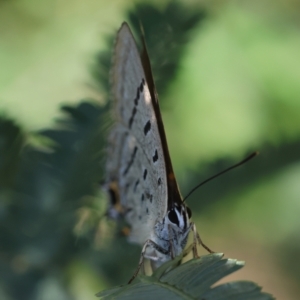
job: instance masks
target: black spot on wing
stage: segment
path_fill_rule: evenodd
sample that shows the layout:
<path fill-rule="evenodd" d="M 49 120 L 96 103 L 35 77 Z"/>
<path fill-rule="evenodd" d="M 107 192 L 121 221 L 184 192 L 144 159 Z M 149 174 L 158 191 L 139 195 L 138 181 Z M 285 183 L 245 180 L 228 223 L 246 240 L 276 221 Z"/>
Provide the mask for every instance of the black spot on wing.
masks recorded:
<path fill-rule="evenodd" d="M 138 103 L 140 96 L 140 90 L 141 89 L 137 88 L 137 93 L 135 98 L 134 101 L 135 106 L 139 105 L 138 104 Z"/>
<path fill-rule="evenodd" d="M 149 214 L 149 211 L 147 207 L 146 209 L 146 213 Z"/>
<path fill-rule="evenodd" d="M 131 129 L 135 115 L 137 111 L 136 107 L 134 107 L 132 111 L 132 114 L 129 120 L 129 128 Z"/>
<path fill-rule="evenodd" d="M 136 97 L 134 98 L 134 102 L 135 106 L 137 106 L 140 98 L 140 93 L 143 92 L 144 87 L 145 83 L 145 81 L 143 78 L 138 88 L 137 89 Z"/>
<path fill-rule="evenodd" d="M 137 146 L 135 146 L 133 151 L 131 155 L 130 161 L 128 163 L 126 168 L 123 173 L 123 175 L 126 175 L 128 172 L 134 161 L 136 154 L 137 150 L 138 150 Z"/>
<path fill-rule="evenodd" d="M 161 178 L 160 179 L 159 177 L 157 182 L 160 187 L 162 181 Z"/>
<path fill-rule="evenodd" d="M 145 81 L 143 78 L 139 88 L 140 92 L 143 92 L 144 87 L 145 83 Z"/>
<path fill-rule="evenodd" d="M 147 192 L 146 193 L 146 197 L 149 201 L 150 199 L 151 204 L 153 200 L 153 195 Z"/>
<path fill-rule="evenodd" d="M 151 123 L 149 119 L 148 122 L 145 124 L 144 129 L 144 134 L 147 135 L 151 128 Z"/>
<path fill-rule="evenodd" d="M 133 191 L 136 192 L 137 186 L 139 185 L 139 181 L 138 179 L 135 183 Z"/>
<path fill-rule="evenodd" d="M 137 112 L 137 108 L 136 108 L 138 104 L 140 97 L 141 91 L 142 93 L 144 88 L 145 82 L 145 81 L 143 78 L 142 81 L 138 87 L 137 90 L 136 97 L 134 99 L 134 104 L 135 106 L 133 107 L 131 116 L 129 120 L 129 128 L 131 129 L 134 119 L 135 116 Z"/>
<path fill-rule="evenodd" d="M 144 201 L 145 195 L 144 197 L 144 192 L 141 197 L 141 201 Z"/>
<path fill-rule="evenodd" d="M 147 176 L 147 169 L 145 169 L 143 175 L 143 179 L 146 180 Z"/>
<path fill-rule="evenodd" d="M 155 153 L 153 157 L 152 156 L 153 159 L 154 164 L 158 159 L 158 153 L 156 149 L 155 152 Z"/>

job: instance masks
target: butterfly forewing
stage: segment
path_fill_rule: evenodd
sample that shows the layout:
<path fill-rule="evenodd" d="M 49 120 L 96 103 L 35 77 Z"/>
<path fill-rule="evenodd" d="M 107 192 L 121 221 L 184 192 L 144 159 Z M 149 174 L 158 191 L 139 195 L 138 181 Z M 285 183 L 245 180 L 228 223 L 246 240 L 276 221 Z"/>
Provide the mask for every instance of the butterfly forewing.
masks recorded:
<path fill-rule="evenodd" d="M 128 25 L 124 23 L 118 33 L 116 41 L 111 77 L 112 81 L 112 90 L 114 102 L 114 112 L 115 124 L 110 134 L 109 143 L 107 169 L 110 181 L 116 181 L 118 185 L 121 204 L 125 209 L 125 217 L 131 228 L 130 240 L 143 244 L 149 237 L 149 228 L 153 228 L 157 220 L 163 218 L 167 210 L 167 185 L 165 161 L 154 109 L 145 75 L 136 44 Z"/>

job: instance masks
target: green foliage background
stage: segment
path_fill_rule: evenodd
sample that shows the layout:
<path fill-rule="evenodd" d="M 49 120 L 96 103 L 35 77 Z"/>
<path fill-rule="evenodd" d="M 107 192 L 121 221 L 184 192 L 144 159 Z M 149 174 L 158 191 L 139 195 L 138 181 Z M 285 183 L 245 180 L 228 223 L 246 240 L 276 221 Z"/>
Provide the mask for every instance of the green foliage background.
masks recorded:
<path fill-rule="evenodd" d="M 13 0 L 0 2 L 0 288 L 0 299 L 92 299 L 94 294 L 103 289 L 126 282 L 131 276 L 139 258 L 140 247 L 128 244 L 118 228 L 104 217 L 105 199 L 99 190 L 99 183 L 102 179 L 102 162 L 105 137 L 108 88 L 109 53 L 113 36 L 124 20 L 137 24 L 132 9 L 136 9 L 144 25 L 172 158 L 183 196 L 196 184 L 242 158 L 251 151 L 260 150 L 260 156 L 242 167 L 204 186 L 188 200 L 202 238 L 209 247 L 230 257 L 246 261 L 246 267 L 228 279 L 243 279 L 255 281 L 279 299 L 296 299 L 299 292 L 300 265 L 296 258 L 300 248 L 299 226 L 300 196 L 300 137 L 300 64 L 299 5 L 293 1 L 179 1 L 175 2 L 161 1 L 136 2 L 122 1 L 55 1 Z"/>

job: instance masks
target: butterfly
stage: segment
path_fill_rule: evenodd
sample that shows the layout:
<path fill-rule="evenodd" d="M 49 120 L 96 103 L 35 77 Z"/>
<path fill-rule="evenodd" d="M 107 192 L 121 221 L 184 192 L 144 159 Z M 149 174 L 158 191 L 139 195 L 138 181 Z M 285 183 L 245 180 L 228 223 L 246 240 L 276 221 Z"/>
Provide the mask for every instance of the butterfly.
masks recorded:
<path fill-rule="evenodd" d="M 117 34 L 114 48 L 111 78 L 113 105 L 113 117 L 114 123 L 109 133 L 108 140 L 105 187 L 109 195 L 111 206 L 109 210 L 109 215 L 115 218 L 122 215 L 130 226 L 131 230 L 128 238 L 130 242 L 139 244 L 143 246 L 138 267 L 130 282 L 137 276 L 145 258 L 150 260 L 153 269 L 181 254 L 187 243 L 188 235 L 192 230 L 194 239 L 192 246 L 194 257 L 198 257 L 197 248 L 197 242 L 210 252 L 213 252 L 206 246 L 202 242 L 194 224 L 191 220 L 191 211 L 183 201 L 174 173 L 169 153 L 168 147 L 149 59 L 144 41 L 143 52 L 139 53 L 134 37 L 127 23 L 123 23 Z"/>

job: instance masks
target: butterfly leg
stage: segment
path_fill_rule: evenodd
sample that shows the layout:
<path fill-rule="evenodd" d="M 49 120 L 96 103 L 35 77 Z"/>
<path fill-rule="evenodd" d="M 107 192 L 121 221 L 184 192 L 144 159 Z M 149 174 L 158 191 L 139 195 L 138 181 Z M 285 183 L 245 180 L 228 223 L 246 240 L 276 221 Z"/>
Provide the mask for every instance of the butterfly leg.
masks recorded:
<path fill-rule="evenodd" d="M 192 229 L 194 238 L 193 239 L 193 253 L 194 257 L 198 258 L 199 256 L 197 250 L 197 240 L 199 244 L 200 245 L 210 253 L 214 253 L 214 251 L 213 251 L 203 243 L 201 239 L 199 234 L 196 229 L 195 223 L 192 223 Z"/>
<path fill-rule="evenodd" d="M 150 246 L 151 246 L 157 250 L 162 253 L 167 254 L 168 252 L 153 241 L 149 239 L 145 242 L 145 243 L 142 249 L 142 250 L 138 266 L 135 272 L 131 278 L 128 283 L 129 284 L 133 281 L 139 272 L 144 262 L 145 255 L 147 247 Z"/>
<path fill-rule="evenodd" d="M 192 223 L 193 238 L 193 242 L 192 246 L 194 247 L 192 247 L 193 253 L 193 257 L 195 258 L 199 258 L 198 252 L 197 249 L 197 234 L 196 227 L 194 223 Z"/>

